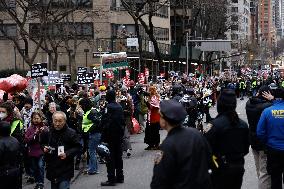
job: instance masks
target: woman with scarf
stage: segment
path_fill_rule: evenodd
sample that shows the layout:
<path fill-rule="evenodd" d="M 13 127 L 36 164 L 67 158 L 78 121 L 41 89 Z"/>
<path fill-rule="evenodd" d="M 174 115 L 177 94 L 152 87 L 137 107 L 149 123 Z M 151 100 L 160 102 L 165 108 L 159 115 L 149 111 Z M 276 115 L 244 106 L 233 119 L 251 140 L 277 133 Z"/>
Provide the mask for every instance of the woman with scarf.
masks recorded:
<path fill-rule="evenodd" d="M 145 150 L 155 150 L 159 149 L 160 140 L 160 136 L 159 132 L 160 128 L 159 122 L 160 120 L 159 107 L 160 101 L 160 97 L 155 86 L 150 86 L 149 91 L 150 97 L 149 95 L 148 106 L 150 111 L 149 112 L 147 121 L 148 121 L 145 132 L 145 137 L 144 142 L 149 145 L 148 146 Z"/>
<path fill-rule="evenodd" d="M 41 146 L 40 143 L 41 136 L 48 131 L 48 127 L 43 124 L 43 116 L 38 112 L 33 112 L 31 116 L 31 124 L 30 128 L 29 126 L 25 135 L 25 143 L 27 144 L 28 150 L 28 156 L 31 161 L 31 168 L 36 184 L 35 189 L 43 189 L 44 187 L 44 171 L 43 154 L 44 154 Z"/>

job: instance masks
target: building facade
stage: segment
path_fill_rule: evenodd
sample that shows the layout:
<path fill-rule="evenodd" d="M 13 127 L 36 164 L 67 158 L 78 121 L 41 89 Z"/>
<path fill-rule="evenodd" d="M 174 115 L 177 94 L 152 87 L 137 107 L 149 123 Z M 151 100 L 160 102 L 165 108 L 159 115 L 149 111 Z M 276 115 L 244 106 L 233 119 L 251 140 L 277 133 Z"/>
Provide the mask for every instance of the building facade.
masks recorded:
<path fill-rule="evenodd" d="M 99 58 L 93 56 L 93 52 L 128 52 L 130 55 L 138 52 L 138 46 L 127 46 L 127 38 L 135 38 L 136 36 L 134 21 L 121 4 L 120 0 L 113 0 L 109 1 L 103 0 L 86 0 L 84 5 L 77 10 L 72 16 L 68 17 L 64 23 L 51 24 L 46 27 L 49 33 L 54 39 L 55 43 L 62 39 L 62 45 L 58 45 L 57 57 L 58 55 L 56 66 L 51 61 L 52 57 L 55 53 L 51 50 L 47 52 L 40 49 L 37 55 L 34 63 L 41 62 L 48 62 L 50 69 L 68 73 L 71 72 L 71 67 L 76 68 L 79 66 L 84 66 L 91 67 L 99 64 Z M 29 66 L 26 64 L 11 40 L 7 39 L 6 34 L 15 37 L 19 36 L 19 29 L 11 18 L 10 20 L 2 6 L 0 10 L 0 20 L 4 20 L 0 25 L 6 31 L 5 35 L 0 32 L 0 51 L 1 69 L 29 69 Z M 162 53 L 166 54 L 170 53 L 171 34 L 170 17 L 170 9 L 169 5 L 162 6 L 157 4 L 161 7 L 156 12 L 153 17 L 154 32 Z M 153 49 L 150 41 L 142 26 L 139 26 L 140 34 L 142 37 L 142 49 L 146 52 L 153 53 Z M 38 22 L 32 21 L 25 25 L 31 36 L 40 38 L 41 32 Z M 61 8 L 62 4 L 57 0 L 51 5 L 57 8 Z M 28 53 L 31 53 L 36 49 L 31 40 Z M 76 34 L 76 39 L 71 37 L 73 29 Z M 20 43 L 22 51 L 26 50 L 24 45 Z M 14 9 L 18 10 L 16 4 L 11 3 Z M 148 23 L 146 14 L 142 19 Z M 74 57 L 74 61 L 70 61 L 70 57 Z M 63 35 L 68 37 L 68 41 L 64 36 Z M 50 45 L 48 46 L 52 49 Z"/>
<path fill-rule="evenodd" d="M 248 44 L 251 38 L 251 19 L 250 6 L 250 2 L 246 0 L 232 0 L 229 8 L 230 12 L 231 24 L 231 28 L 229 33 L 229 37 L 232 41 L 232 51 L 235 52 L 241 52 L 245 47 L 244 45 Z"/>

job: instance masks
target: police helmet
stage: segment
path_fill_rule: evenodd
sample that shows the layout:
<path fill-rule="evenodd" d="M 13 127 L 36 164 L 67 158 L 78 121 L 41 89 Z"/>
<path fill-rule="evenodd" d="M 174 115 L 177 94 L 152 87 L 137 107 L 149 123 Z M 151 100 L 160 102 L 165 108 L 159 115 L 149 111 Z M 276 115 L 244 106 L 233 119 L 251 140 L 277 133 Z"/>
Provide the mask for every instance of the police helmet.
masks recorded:
<path fill-rule="evenodd" d="M 103 158 L 108 159 L 110 157 L 110 153 L 109 149 L 106 145 L 102 144 L 101 144 L 99 145 L 98 145 L 96 149 L 99 156 Z"/>

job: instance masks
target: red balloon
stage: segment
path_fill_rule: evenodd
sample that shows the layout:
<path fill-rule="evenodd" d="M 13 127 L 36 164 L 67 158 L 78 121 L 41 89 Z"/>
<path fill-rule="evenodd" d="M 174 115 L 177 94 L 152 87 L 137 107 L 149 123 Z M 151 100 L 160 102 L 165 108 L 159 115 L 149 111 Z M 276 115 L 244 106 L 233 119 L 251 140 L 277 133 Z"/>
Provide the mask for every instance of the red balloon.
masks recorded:
<path fill-rule="evenodd" d="M 0 90 L 2 90 L 6 92 L 11 93 L 20 92 L 26 89 L 28 85 L 28 83 L 27 79 L 19 75 L 15 74 L 9 77 L 1 79 L 0 80 Z"/>

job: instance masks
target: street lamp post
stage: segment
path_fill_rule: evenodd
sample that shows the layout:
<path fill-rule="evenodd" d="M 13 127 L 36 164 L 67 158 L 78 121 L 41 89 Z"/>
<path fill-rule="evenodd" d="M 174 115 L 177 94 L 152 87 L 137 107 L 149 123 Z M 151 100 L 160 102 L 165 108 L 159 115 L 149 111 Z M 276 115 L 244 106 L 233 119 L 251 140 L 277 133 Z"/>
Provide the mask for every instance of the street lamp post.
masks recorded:
<path fill-rule="evenodd" d="M 187 31 L 186 36 L 186 75 L 188 76 L 189 75 L 188 70 L 189 72 L 189 56 L 188 58 L 189 54 L 189 44 L 188 37 L 189 39 L 189 34 Z"/>
<path fill-rule="evenodd" d="M 88 60 L 88 55 L 89 49 L 84 49 L 85 55 L 86 60 L 85 58 L 86 66 L 87 68 L 88 66 L 88 62 L 87 58 Z"/>
<path fill-rule="evenodd" d="M 71 58 L 73 50 L 72 49 L 68 49 L 69 63 L 69 72 L 71 75 L 72 71 L 72 69 L 71 66 L 72 68 L 71 64 L 71 60 L 72 56 Z"/>
<path fill-rule="evenodd" d="M 16 46 L 14 46 L 14 62 L 15 70 L 17 70 L 17 59 L 16 50 Z"/>
<path fill-rule="evenodd" d="M 25 49 L 20 49 L 23 55 L 22 59 L 23 69 L 23 71 L 25 67 L 24 66 L 24 59 L 25 53 Z"/>
<path fill-rule="evenodd" d="M 49 70 L 52 71 L 52 66 L 51 53 L 54 51 L 50 50 L 47 50 L 48 56 L 48 61 L 47 62 L 49 66 Z"/>

